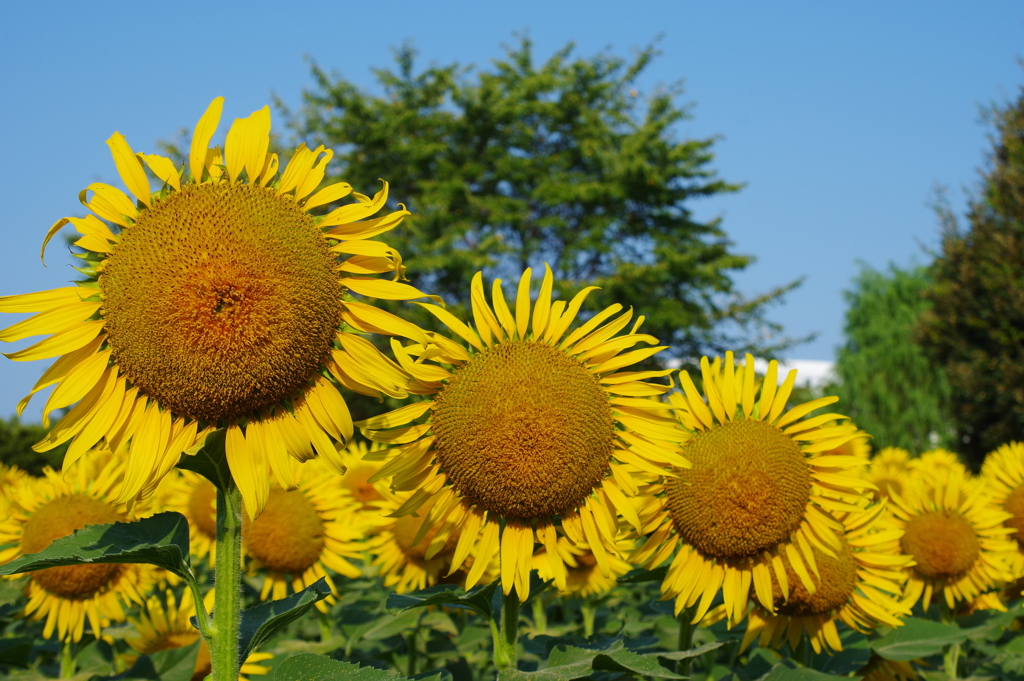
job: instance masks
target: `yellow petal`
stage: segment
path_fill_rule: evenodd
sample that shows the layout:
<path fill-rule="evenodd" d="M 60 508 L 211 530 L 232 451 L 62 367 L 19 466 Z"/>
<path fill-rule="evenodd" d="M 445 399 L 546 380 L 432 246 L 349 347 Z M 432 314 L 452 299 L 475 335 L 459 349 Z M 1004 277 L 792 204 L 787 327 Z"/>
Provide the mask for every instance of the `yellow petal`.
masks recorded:
<path fill-rule="evenodd" d="M 119 132 L 115 132 L 106 142 L 111 151 L 115 165 L 122 180 L 130 192 L 147 206 L 151 206 L 150 196 L 151 192 L 149 181 L 142 164 L 131 149 L 126 140 Z"/>
<path fill-rule="evenodd" d="M 222 113 L 224 97 L 216 97 L 211 102 L 198 122 L 194 131 L 190 148 L 190 168 L 194 182 L 198 183 L 202 181 L 203 172 L 206 166 L 209 144 L 217 128 Z"/>
<path fill-rule="evenodd" d="M 129 226 L 138 215 L 138 210 L 134 202 L 119 189 L 102 183 L 93 183 L 79 193 L 79 201 L 99 217 L 124 227 Z M 92 200 L 86 200 L 89 191 L 93 192 Z"/>
<path fill-rule="evenodd" d="M 7 342 L 14 342 L 31 336 L 58 333 L 71 327 L 75 324 L 89 318 L 101 307 L 103 303 L 87 302 L 80 302 L 37 314 L 31 317 L 0 331 L 0 341 Z"/>
<path fill-rule="evenodd" d="M 163 156 L 152 154 L 141 154 L 144 160 L 154 174 L 162 181 L 166 184 L 171 186 L 175 191 L 181 191 L 181 183 L 179 174 L 172 161 L 168 158 Z"/>
<path fill-rule="evenodd" d="M 412 300 L 418 298 L 428 298 L 443 303 L 440 297 L 423 293 L 413 286 L 397 282 L 378 279 L 355 277 L 349 277 L 342 280 L 343 285 L 359 295 L 386 300 Z"/>
<path fill-rule="evenodd" d="M 530 288 L 532 273 L 532 268 L 527 268 L 522 275 L 519 282 L 516 301 L 516 323 L 520 340 L 525 340 L 529 326 L 530 304 Z"/>
<path fill-rule="evenodd" d="M 25 349 L 12 353 L 2 353 L 8 358 L 15 361 L 29 361 L 61 355 L 79 349 L 87 344 L 103 331 L 104 320 L 98 320 L 79 323 L 64 331 L 49 337 Z"/>
<path fill-rule="evenodd" d="M 303 206 L 303 210 L 308 211 L 316 207 L 335 202 L 349 195 L 352 191 L 352 187 L 348 183 L 340 182 L 324 188 L 314 194 L 307 200 Z"/>
<path fill-rule="evenodd" d="M 97 293 L 97 289 L 90 289 L 79 287 L 64 287 L 61 288 L 31 293 L 0 297 L 0 312 L 15 313 L 47 311 L 73 303 L 79 302 L 84 298 Z"/>
<path fill-rule="evenodd" d="M 537 299 L 534 304 L 533 319 L 533 335 L 535 339 L 540 339 L 546 329 L 549 319 L 549 314 L 551 307 L 551 296 L 553 285 L 553 276 L 550 267 L 545 262 L 545 270 L 540 291 Z"/>
<path fill-rule="evenodd" d="M 255 520 L 264 510 L 269 493 L 268 463 L 262 447 L 253 447 L 237 425 L 233 424 L 227 428 L 225 444 L 226 457 L 232 476 L 238 487 L 243 500 L 243 505 L 251 520 Z"/>

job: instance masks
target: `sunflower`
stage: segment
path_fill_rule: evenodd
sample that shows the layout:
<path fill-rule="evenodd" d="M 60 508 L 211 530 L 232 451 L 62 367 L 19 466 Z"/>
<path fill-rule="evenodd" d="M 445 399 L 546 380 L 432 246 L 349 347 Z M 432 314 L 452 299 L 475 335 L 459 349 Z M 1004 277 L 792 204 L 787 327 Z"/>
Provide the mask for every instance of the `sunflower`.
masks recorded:
<path fill-rule="evenodd" d="M 42 478 L 24 480 L 9 489 L 10 504 L 6 518 L 0 524 L 0 545 L 10 547 L 0 551 L 0 565 L 20 555 L 36 553 L 46 548 L 52 542 L 88 525 L 129 520 L 125 505 L 116 502 L 114 491 L 124 472 L 124 462 L 105 454 L 90 457 L 62 475 L 47 467 Z M 146 593 L 165 573 L 147 565 L 131 564 L 90 564 L 50 568 L 28 573 L 26 615 L 37 620 L 45 618 L 44 638 L 50 638 L 55 632 L 61 641 L 81 641 L 87 619 L 93 636 L 100 638 L 104 621 L 124 621 L 126 617 L 124 606 L 142 602 Z M 137 506 L 135 512 L 143 516 L 146 509 Z"/>
<path fill-rule="evenodd" d="M 352 442 L 347 448 L 340 450 L 338 454 L 346 470 L 342 477 L 341 485 L 361 504 L 364 510 L 373 511 L 377 510 L 378 503 L 386 499 L 386 493 L 382 485 L 370 482 L 370 478 L 374 476 L 382 465 L 380 459 L 385 449 L 378 443 L 358 440 Z M 372 452 L 374 457 L 368 458 Z"/>
<path fill-rule="evenodd" d="M 183 598 L 180 604 L 171 590 L 165 592 L 165 605 L 156 594 L 149 597 L 140 612 L 138 618 L 129 617 L 128 621 L 134 625 L 138 636 L 125 638 L 125 642 L 137 653 L 148 655 L 161 651 L 186 647 L 200 639 L 200 633 L 189 621 L 195 614 L 195 604 L 191 598 Z M 239 681 L 248 681 L 245 675 L 267 675 L 271 669 L 257 664 L 273 658 L 271 653 L 251 653 L 240 668 Z M 210 673 L 211 665 L 209 648 L 204 640 L 200 645 L 191 681 L 201 681 Z M 212 608 L 214 591 L 210 590 L 204 598 L 207 606 Z"/>
<path fill-rule="evenodd" d="M 855 676 L 864 681 L 916 681 L 919 677 L 909 661 L 895 661 L 887 660 L 873 653 L 867 664 L 856 672 Z"/>
<path fill-rule="evenodd" d="M 432 502 L 419 534 L 440 525 L 424 557 L 434 557 L 455 535 L 459 535 L 450 573 L 459 569 L 471 551 L 477 558 L 467 577 L 467 589 L 477 583 L 494 555 L 500 555 L 501 584 L 506 596 L 514 588 L 522 601 L 529 596 L 529 576 L 535 544 L 544 544 L 556 583 L 563 589 L 567 573 L 556 549 L 559 533 L 574 545 L 589 544 L 603 574 L 613 574 L 608 556 L 617 554 L 618 513 L 637 527 L 640 521 L 628 498 L 638 493 L 637 475 L 644 471 L 659 475 L 669 466 L 686 467 L 677 445 L 687 437 L 655 397 L 671 388 L 646 382 L 669 371 L 619 371 L 660 352 L 664 345 L 623 352 L 641 343 L 657 343 L 654 337 L 637 332 L 642 316 L 629 328 L 633 310 L 621 313 L 620 304 L 605 308 L 570 333 L 569 329 L 586 297 L 596 287 L 587 287 L 569 301 L 552 302 L 553 276 L 546 266 L 538 298 L 530 310 L 531 269 L 522 274 L 512 314 L 498 279 L 493 284 L 491 306 L 486 301 L 481 273 L 473 278 L 471 296 L 475 330 L 436 305 L 422 305 L 469 347 L 440 334 L 431 335 L 434 347 L 392 345 L 400 365 L 418 380 L 408 390 L 429 398 L 357 424 L 370 439 L 393 446 L 392 455 L 375 477 L 391 477 L 394 490 L 415 492 L 394 514 L 407 515 Z M 413 423 L 426 413 L 425 422 Z"/>
<path fill-rule="evenodd" d="M 559 588 L 559 594 L 564 597 L 586 598 L 606 594 L 618 585 L 617 579 L 628 572 L 632 567 L 629 563 L 613 554 L 608 556 L 609 564 L 612 569 L 612 575 L 605 575 L 597 568 L 597 560 L 592 550 L 584 543 L 575 545 L 560 536 L 556 548 L 559 552 L 559 558 L 566 567 L 567 574 L 564 588 Z M 534 566 L 540 578 L 546 581 L 553 580 L 554 576 L 551 572 L 546 548 L 540 548 L 534 556 Z M 632 547 L 632 542 L 621 532 L 617 540 L 617 548 L 620 554 L 628 554 Z"/>
<path fill-rule="evenodd" d="M 757 600 L 769 613 L 776 609 L 772 578 L 782 583 L 792 573 L 810 596 L 815 593 L 820 576 L 817 557 L 841 551 L 843 525 L 831 514 L 856 511 L 868 502 L 863 491 L 873 487 L 849 472 L 867 462 L 860 456 L 828 454 L 858 435 L 855 425 L 824 425 L 846 418 L 833 412 L 805 419 L 810 412 L 838 401 L 826 396 L 784 411 L 797 375 L 791 370 L 781 387 L 777 384 L 778 362 L 770 361 L 759 398 L 755 401 L 753 359 L 748 353 L 745 366 L 735 367 L 731 351 L 715 372 L 705 356 L 700 361 L 706 404 L 686 370 L 679 373 L 683 392 L 669 396 L 677 418 L 689 435 L 681 453 L 693 466 L 649 487 L 641 512 L 643 544 L 629 557 L 632 563 L 653 568 L 668 560 L 679 547 L 662 585 L 662 598 L 676 598 L 676 613 L 696 605 L 693 623 L 700 622 L 721 590 L 731 626 L 744 617 L 752 583 Z"/>
<path fill-rule="evenodd" d="M 978 480 L 971 480 L 956 470 L 917 468 L 918 477 L 907 481 L 908 488 L 904 494 L 892 494 L 890 505 L 898 528 L 905 532 L 900 540 L 903 553 L 911 556 L 916 564 L 909 568 L 905 600 L 910 607 L 922 598 L 923 609 L 927 610 L 935 593 L 941 592 L 944 603 L 952 611 L 959 601 L 969 601 L 1013 579 L 1012 566 L 1017 547 L 1012 538 L 1014 529 L 1003 524 L 1011 516 L 992 505 L 989 494 Z"/>
<path fill-rule="evenodd" d="M 812 547 L 820 578 L 817 590 L 812 594 L 807 591 L 786 557 L 782 558 L 786 568 L 784 580 L 773 576 L 771 585 L 775 607 L 774 614 L 755 604 L 750 614 L 741 650 L 757 638 L 761 646 L 775 646 L 786 639 L 794 650 L 805 632 L 815 653 L 823 650 L 842 651 L 842 645 L 836 626 L 836 620 L 861 633 L 879 626 L 894 627 L 902 625 L 899 617 L 910 615 L 910 608 L 900 602 L 906 577 L 901 569 L 911 563 L 911 557 L 899 554 L 902 531 L 895 528 L 883 502 L 863 511 L 840 514 L 844 530 L 839 536 L 840 548 L 829 553 Z"/>
<path fill-rule="evenodd" d="M 473 554 L 468 555 L 460 569 L 451 569 L 460 534 L 456 529 L 440 549 L 427 558 L 427 552 L 438 529 L 437 525 L 421 533 L 421 528 L 432 506 L 430 500 L 420 508 L 418 513 L 394 517 L 395 511 L 404 505 L 414 493 L 408 492 L 393 493 L 380 481 L 374 487 L 381 498 L 373 504 L 375 510 L 366 512 L 374 526 L 371 539 L 367 543 L 367 551 L 372 557 L 372 565 L 378 568 L 386 587 L 400 594 L 422 589 L 441 583 L 447 583 L 465 587 L 467 575 L 476 561 Z M 496 560 L 481 568 L 482 581 L 487 582 L 497 577 Z"/>
<path fill-rule="evenodd" d="M 390 301 L 425 297 L 412 286 L 368 275 L 404 273 L 399 253 L 371 237 L 396 227 L 409 212 L 403 209 L 367 221 L 387 204 L 387 183 L 373 198 L 352 192 L 350 185 L 338 182 L 315 192 L 333 151 L 300 145 L 279 176 L 277 154 L 269 153 L 270 109 L 266 107 L 232 124 L 223 150 L 208 147 L 220 120 L 223 98 L 216 98 L 197 124 L 188 161 L 189 179 L 164 156 L 134 153 L 119 132 L 107 140 L 118 172 L 131 196 L 108 184 L 92 183 L 79 196 L 90 213 L 84 218 L 61 218 L 50 228 L 42 247 L 68 222 L 78 229 L 82 279 L 69 287 L 0 298 L 0 311 L 39 313 L 0 332 L 0 340 L 15 341 L 41 334 L 54 334 L 6 357 L 18 361 L 59 357 L 18 405 L 19 414 L 35 392 L 55 385 L 43 410 L 46 425 L 51 411 L 76 404 L 34 449 L 44 452 L 70 440 L 65 468 L 100 442 L 129 460 L 119 502 L 147 497 L 183 453 L 194 453 L 213 429 L 226 429 L 226 458 L 249 512 L 258 515 L 266 502 L 271 474 L 286 488 L 294 487 L 286 460 L 321 456 L 340 469 L 335 443 L 346 443 L 354 428 L 340 388 L 372 396 L 406 397 L 407 375 L 357 332 L 395 334 L 425 343 L 421 329 L 369 304 L 352 301 L 351 293 Z M 319 216 L 313 211 L 351 195 L 356 201 Z M 154 193 L 145 167 L 161 181 Z"/>
<path fill-rule="evenodd" d="M 982 478 L 986 487 L 992 494 L 992 503 L 1011 516 L 1005 523 L 1015 531 L 1014 537 L 1020 549 L 1024 552 L 1024 443 L 1012 442 L 1003 445 L 986 456 L 982 466 Z"/>
<path fill-rule="evenodd" d="M 188 470 L 174 469 L 168 475 L 157 494 L 162 492 L 163 508 L 169 511 L 178 512 L 185 516 L 188 522 L 190 538 L 190 553 L 196 559 L 207 559 L 210 567 L 215 567 L 216 549 L 216 507 L 217 489 L 209 480 L 198 474 Z"/>
<path fill-rule="evenodd" d="M 970 477 L 969 472 L 956 454 L 944 449 L 938 448 L 923 453 L 917 458 L 910 460 L 909 465 L 915 477 L 923 481 L 928 485 L 933 485 L 941 481 L 946 481 L 952 476 L 958 476 L 964 478 Z"/>
<path fill-rule="evenodd" d="M 913 470 L 909 453 L 904 449 L 892 447 L 887 447 L 879 451 L 871 458 L 870 465 L 861 470 L 862 477 L 877 487 L 874 494 L 876 499 L 888 498 L 892 490 L 899 494 L 903 491 L 904 481 L 911 475 Z"/>
<path fill-rule="evenodd" d="M 295 472 L 290 473 L 298 483 L 297 489 L 287 490 L 275 484 L 271 488 L 264 512 L 254 521 L 243 523 L 243 550 L 252 559 L 251 572 L 265 568 L 260 598 L 282 599 L 288 595 L 289 586 L 296 592 L 311 585 L 321 578 L 326 578 L 333 594 L 338 593 L 327 568 L 348 578 L 360 577 L 362 571 L 349 560 L 360 558 L 368 527 L 360 511 L 361 505 L 341 486 L 341 477 L 318 458 L 302 464 L 294 463 Z M 323 612 L 335 601 L 333 595 L 315 605 Z"/>

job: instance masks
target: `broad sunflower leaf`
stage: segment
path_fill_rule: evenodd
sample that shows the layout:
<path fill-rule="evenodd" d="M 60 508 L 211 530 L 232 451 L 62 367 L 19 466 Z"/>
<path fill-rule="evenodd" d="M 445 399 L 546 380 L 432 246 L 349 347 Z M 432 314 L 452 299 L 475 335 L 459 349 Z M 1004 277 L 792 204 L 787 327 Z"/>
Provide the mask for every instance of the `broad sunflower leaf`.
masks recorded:
<path fill-rule="evenodd" d="M 568 646 L 558 646 L 552 650 L 544 669 L 532 672 L 528 672 L 511 669 L 502 670 L 498 675 L 498 681 L 570 681 L 577 679 L 589 677 L 593 670 L 593 661 L 602 651 Z"/>
<path fill-rule="evenodd" d="M 479 586 L 468 592 L 446 585 L 439 585 L 406 594 L 392 594 L 388 596 L 385 607 L 392 614 L 397 614 L 410 609 L 424 607 L 432 605 L 443 605 L 451 607 L 471 610 L 487 618 L 492 617 L 493 612 L 492 603 L 493 597 L 498 586 L 497 581 L 485 586 Z"/>
<path fill-rule="evenodd" d="M 133 522 L 118 522 L 100 525 L 89 525 L 53 542 L 45 549 L 38 553 L 22 556 L 0 567 L 0 576 L 41 570 L 53 567 L 97 563 L 147 563 L 170 571 L 185 579 L 191 579 L 189 556 L 189 530 L 187 521 L 183 515 L 173 512 L 165 512 Z"/>
<path fill-rule="evenodd" d="M 881 638 L 871 642 L 871 649 L 877 654 L 885 659 L 895 661 L 907 661 L 942 653 L 944 646 L 961 643 L 967 639 L 967 633 L 954 624 L 945 624 L 928 620 L 907 617 L 902 625 Z"/>
<path fill-rule="evenodd" d="M 239 632 L 240 659 L 244 660 L 261 645 L 274 635 L 305 614 L 319 601 L 329 596 L 331 592 L 326 579 L 322 578 L 310 586 L 286 598 L 262 604 L 243 611 Z"/>
<path fill-rule="evenodd" d="M 309 654 L 301 654 L 290 657 L 277 667 L 274 677 L 275 681 L 401 681 L 402 677 L 397 676 L 391 672 L 371 667 L 360 667 L 358 664 L 334 660 L 329 657 Z"/>
<path fill-rule="evenodd" d="M 93 677 L 93 681 L 136 681 L 190 681 L 195 671 L 195 665 L 200 645 L 199 640 L 185 647 L 161 651 L 148 655 L 140 656 L 132 667 L 119 675 L 106 677 Z"/>
<path fill-rule="evenodd" d="M 1007 605 L 1007 612 L 1002 612 L 991 610 L 983 610 L 966 617 L 958 618 L 957 624 L 971 641 L 994 641 L 1000 638 L 1010 624 L 1018 618 L 1024 616 L 1024 601 L 1019 600 L 1014 603 Z"/>

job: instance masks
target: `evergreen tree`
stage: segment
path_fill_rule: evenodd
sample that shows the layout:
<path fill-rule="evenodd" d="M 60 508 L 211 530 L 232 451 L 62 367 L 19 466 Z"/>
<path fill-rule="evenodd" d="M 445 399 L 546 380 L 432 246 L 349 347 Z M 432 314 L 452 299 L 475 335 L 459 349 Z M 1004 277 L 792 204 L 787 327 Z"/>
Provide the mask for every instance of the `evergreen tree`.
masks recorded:
<path fill-rule="evenodd" d="M 874 449 L 893 446 L 919 453 L 936 445 L 950 446 L 952 435 L 948 423 L 950 388 L 944 371 L 931 363 L 921 348 L 914 343 L 914 330 L 921 315 L 930 305 L 923 295 L 930 283 L 926 267 L 902 270 L 891 264 L 888 272 L 879 272 L 863 264 L 852 290 L 845 292 L 848 307 L 845 324 L 846 343 L 838 350 L 836 369 L 839 384 L 833 387 L 840 400 L 841 411 L 851 417 L 859 427 L 872 434 Z"/>
<path fill-rule="evenodd" d="M 680 89 L 661 89 L 645 99 L 636 92 L 637 79 L 657 53 L 649 47 L 630 62 L 604 53 L 592 58 L 571 58 L 571 44 L 537 67 L 529 40 L 523 39 L 487 71 L 475 72 L 455 64 L 415 71 L 413 49 L 397 51 L 397 71 L 375 70 L 381 94 L 370 94 L 348 81 L 313 66 L 314 88 L 303 93 L 303 108 L 293 115 L 282 107 L 302 142 L 336 149 L 335 175 L 362 191 L 373 190 L 381 176 L 390 182 L 392 200 L 406 203 L 413 214 L 387 238 L 404 256 L 412 284 L 443 297 L 457 315 L 466 309 L 472 275 L 481 268 L 488 277 L 502 277 L 509 296 L 523 269 L 549 263 L 564 285 L 563 296 L 590 284 L 602 288 L 591 297 L 590 308 L 618 303 L 648 317 L 643 329 L 673 347 L 674 356 L 683 360 L 728 349 L 769 354 L 791 343 L 765 316 L 765 309 L 798 281 L 749 299 L 737 293 L 729 273 L 745 269 L 754 259 L 733 253 L 718 220 L 695 221 L 688 206 L 698 198 L 736 191 L 739 187 L 717 178 L 711 165 L 713 139 L 676 140 L 672 127 L 689 114 L 674 103 Z M 407 303 L 391 308 L 427 327 L 435 324 L 429 316 Z"/>
<path fill-rule="evenodd" d="M 947 371 L 952 388 L 952 412 L 962 454 L 978 464 L 987 452 L 1008 441 L 1024 439 L 1024 89 L 1016 101 L 988 111 L 994 127 L 993 149 L 979 188 L 968 204 L 967 227 L 962 230 L 948 210 L 939 211 L 945 223 L 941 250 L 932 267 L 933 285 L 927 294 L 934 307 L 923 317 L 919 332 L 919 341 Z"/>

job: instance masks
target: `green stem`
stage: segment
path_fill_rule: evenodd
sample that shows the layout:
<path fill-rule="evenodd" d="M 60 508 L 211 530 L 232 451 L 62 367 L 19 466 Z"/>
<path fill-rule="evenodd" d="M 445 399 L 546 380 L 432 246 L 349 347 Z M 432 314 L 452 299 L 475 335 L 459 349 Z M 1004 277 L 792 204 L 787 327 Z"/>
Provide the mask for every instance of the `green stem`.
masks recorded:
<path fill-rule="evenodd" d="M 548 614 L 544 606 L 544 599 L 538 595 L 533 598 L 533 631 L 538 634 L 546 634 L 548 630 Z"/>
<path fill-rule="evenodd" d="M 494 660 L 496 668 L 500 671 L 506 669 L 515 669 L 518 656 L 518 638 L 520 603 L 516 590 L 514 586 L 503 600 L 501 615 L 501 627 L 498 633 L 492 622 L 492 634 L 499 633 L 495 639 Z"/>
<path fill-rule="evenodd" d="M 948 679 L 957 679 L 958 663 L 961 650 L 960 643 L 949 645 L 944 654 L 944 670 Z"/>
<path fill-rule="evenodd" d="M 413 628 L 408 635 L 406 643 L 408 656 L 407 674 L 408 678 L 414 676 L 417 672 L 417 640 L 418 628 Z"/>
<path fill-rule="evenodd" d="M 206 609 L 202 594 L 197 581 L 193 573 L 190 571 L 185 576 L 185 580 L 191 592 L 194 602 L 198 627 L 201 635 L 206 642 L 208 646 L 212 643 L 213 636 L 212 623 L 209 615 Z"/>
<path fill-rule="evenodd" d="M 321 642 L 325 642 L 331 639 L 333 634 L 332 629 L 332 622 L 329 614 L 321 611 L 317 608 L 313 608 L 315 609 L 320 631 L 320 638 Z"/>
<path fill-rule="evenodd" d="M 586 638 L 591 638 L 594 634 L 596 614 L 596 607 L 589 602 L 583 602 L 580 607 L 584 628 L 584 633 Z"/>
<path fill-rule="evenodd" d="M 690 650 L 692 643 L 692 638 L 694 626 L 691 622 L 695 613 L 695 607 L 684 608 L 677 617 L 679 624 L 677 647 L 678 652 L 684 652 Z M 677 659 L 676 668 L 676 673 L 680 675 L 689 677 L 692 663 L 692 658 Z"/>
<path fill-rule="evenodd" d="M 60 670 L 60 678 L 71 678 L 75 675 L 76 669 L 76 663 L 75 646 L 73 642 L 68 641 L 63 643 Z"/>
<path fill-rule="evenodd" d="M 226 489 L 218 489 L 217 498 L 216 559 L 215 578 L 215 602 L 213 614 L 212 641 L 209 645 L 211 655 L 212 681 L 237 681 L 241 662 L 239 658 L 239 630 L 242 606 L 241 573 L 241 549 L 242 509 L 241 494 L 232 479 Z"/>

